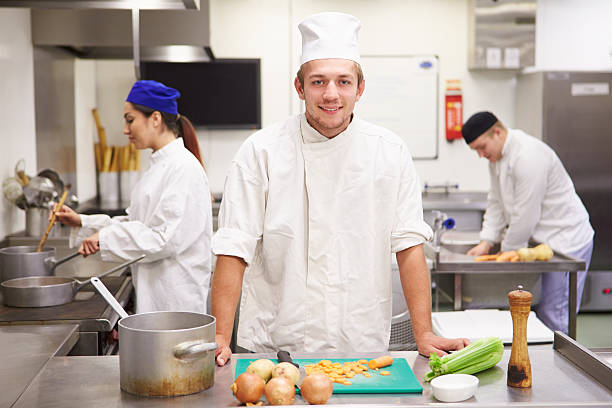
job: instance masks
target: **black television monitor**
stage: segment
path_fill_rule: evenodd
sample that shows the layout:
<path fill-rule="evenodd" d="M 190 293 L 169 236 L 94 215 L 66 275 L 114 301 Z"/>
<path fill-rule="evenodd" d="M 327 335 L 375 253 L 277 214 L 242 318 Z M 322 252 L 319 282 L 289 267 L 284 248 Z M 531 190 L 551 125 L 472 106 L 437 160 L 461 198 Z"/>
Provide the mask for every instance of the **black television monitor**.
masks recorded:
<path fill-rule="evenodd" d="M 188 117 L 196 127 L 203 127 L 211 129 L 261 129 L 260 59 L 216 59 L 210 62 L 141 62 L 141 79 L 156 80 L 176 89 L 181 93 L 178 104 L 179 113 Z"/>

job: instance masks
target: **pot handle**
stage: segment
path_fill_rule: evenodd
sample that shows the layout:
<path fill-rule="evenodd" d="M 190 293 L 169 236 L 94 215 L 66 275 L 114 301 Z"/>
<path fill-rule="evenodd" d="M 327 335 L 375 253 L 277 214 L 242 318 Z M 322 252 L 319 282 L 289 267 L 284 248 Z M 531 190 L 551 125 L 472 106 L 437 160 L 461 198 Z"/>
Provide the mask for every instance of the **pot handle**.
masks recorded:
<path fill-rule="evenodd" d="M 205 353 L 209 351 L 216 350 L 218 346 L 216 342 L 205 342 L 202 340 L 197 340 L 193 341 L 188 341 L 181 343 L 177 345 L 173 348 L 173 354 L 175 358 L 182 360 L 193 359 L 197 359 L 203 357 Z"/>
<path fill-rule="evenodd" d="M 100 294 L 115 311 L 118 315 L 122 318 L 128 317 L 128 314 L 118 302 L 115 298 L 101 281 L 98 277 L 91 277 L 91 284 L 97 289 Z"/>
<path fill-rule="evenodd" d="M 51 265 L 51 270 L 54 271 L 56 267 L 63 263 L 64 263 L 80 255 L 78 251 L 74 253 L 69 255 L 56 261 L 54 257 L 52 257 L 45 259 L 45 263 Z"/>
<path fill-rule="evenodd" d="M 100 278 L 104 277 L 110 274 L 118 271 L 128 266 L 145 258 L 144 254 L 138 257 L 131 260 L 125 262 L 99 275 L 96 277 Z M 75 280 L 74 284 L 77 291 L 81 289 L 81 288 L 91 282 L 91 277 L 85 281 L 81 282 L 82 281 Z"/>

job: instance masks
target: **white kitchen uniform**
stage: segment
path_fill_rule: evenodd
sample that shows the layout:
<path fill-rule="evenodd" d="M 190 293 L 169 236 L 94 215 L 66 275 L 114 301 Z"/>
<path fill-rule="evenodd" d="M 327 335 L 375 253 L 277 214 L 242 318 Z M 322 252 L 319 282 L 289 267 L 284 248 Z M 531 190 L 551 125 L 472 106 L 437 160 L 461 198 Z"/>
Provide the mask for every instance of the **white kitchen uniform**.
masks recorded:
<path fill-rule="evenodd" d="M 147 257 L 131 266 L 136 294 L 136 313 L 155 311 L 189 311 L 206 313 L 211 271 L 211 256 L 210 243 L 212 232 L 212 214 L 209 187 L 205 172 L 195 156 L 184 147 L 182 138 L 178 138 L 152 154 L 150 168 L 144 173 L 132 192 L 130 206 L 126 211 L 128 216 L 111 218 L 105 215 L 81 215 L 82 228 L 74 228 L 71 237 L 71 246 L 99 230 L 101 256 L 104 261 L 121 262 L 143 255 Z"/>
<path fill-rule="evenodd" d="M 589 265 L 594 232 L 589 222 L 589 216 L 584 206 L 576 193 L 572 182 L 556 153 L 547 145 L 538 139 L 516 129 L 508 129 L 508 135 L 502 151 L 502 158 L 497 162 L 489 164 L 491 186 L 480 238 L 493 243 L 501 241 L 502 250 L 514 250 L 528 246 L 528 242 L 531 237 L 536 241 L 546 243 L 554 250 L 570 256 L 581 256 Z M 567 331 L 568 274 L 552 272 L 542 274 L 542 295 L 538 309 L 538 316 L 550 329 Z M 578 305 L 579 305 L 586 275 L 586 270 L 578 274 Z M 547 310 L 555 310 L 553 317 Z"/>
<path fill-rule="evenodd" d="M 390 254 L 422 243 L 432 237 L 432 231 L 423 220 L 420 186 L 407 146 L 400 138 L 387 130 L 354 117 L 348 129 L 331 139 L 324 138 L 309 125 L 302 114 L 263 129 L 246 140 L 233 160 L 227 179 L 219 216 L 219 229 L 213 238 L 213 252 L 217 255 L 230 255 L 243 258 L 248 264 L 243 283 L 237 344 L 252 351 L 267 352 L 283 349 L 294 351 L 385 351 L 388 347 L 391 321 L 392 297 Z"/>

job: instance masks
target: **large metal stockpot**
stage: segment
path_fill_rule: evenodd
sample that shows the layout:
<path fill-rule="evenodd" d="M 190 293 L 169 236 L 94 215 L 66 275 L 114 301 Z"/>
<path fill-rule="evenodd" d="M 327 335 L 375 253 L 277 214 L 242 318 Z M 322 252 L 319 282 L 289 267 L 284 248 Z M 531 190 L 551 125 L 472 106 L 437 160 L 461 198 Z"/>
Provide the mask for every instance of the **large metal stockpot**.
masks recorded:
<path fill-rule="evenodd" d="M 217 346 L 215 342 L 216 322 L 213 316 L 192 312 L 151 312 L 124 317 L 119 322 L 120 366 L 120 386 L 124 391 L 141 396 L 177 396 L 197 393 L 210 387 L 214 384 L 215 352 Z"/>
<path fill-rule="evenodd" d="M 52 276 L 56 267 L 65 262 L 78 256 L 78 251 L 60 260 L 55 259 L 56 251 L 55 247 L 44 247 L 41 252 L 37 252 L 37 246 L 13 246 L 0 249 L 0 271 L 1 273 L 0 282 L 12 279 L 31 276 Z"/>

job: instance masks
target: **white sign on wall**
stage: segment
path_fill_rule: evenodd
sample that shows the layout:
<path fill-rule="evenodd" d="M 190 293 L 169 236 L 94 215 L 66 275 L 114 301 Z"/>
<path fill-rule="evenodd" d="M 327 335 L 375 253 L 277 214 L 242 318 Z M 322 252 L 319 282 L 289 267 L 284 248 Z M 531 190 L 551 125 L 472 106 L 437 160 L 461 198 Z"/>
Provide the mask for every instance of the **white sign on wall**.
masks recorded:
<path fill-rule="evenodd" d="M 377 125 L 382 126 L 396 133 L 406 141 L 413 158 L 418 159 L 435 159 L 438 154 L 437 134 L 438 128 L 438 80 L 439 62 L 436 56 L 362 56 L 361 63 L 366 83 L 365 92 L 355 108 L 355 112 L 362 118 Z"/>

